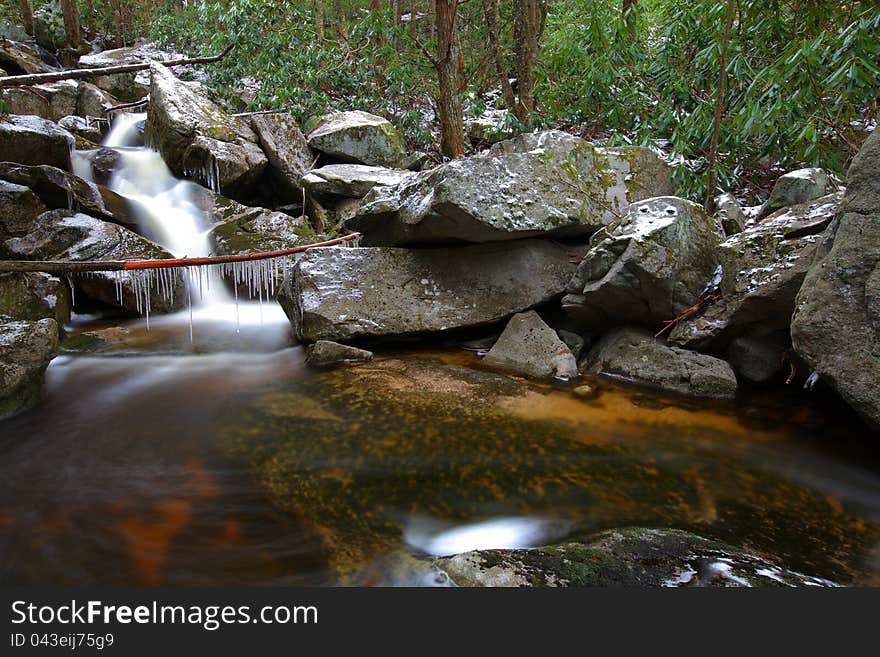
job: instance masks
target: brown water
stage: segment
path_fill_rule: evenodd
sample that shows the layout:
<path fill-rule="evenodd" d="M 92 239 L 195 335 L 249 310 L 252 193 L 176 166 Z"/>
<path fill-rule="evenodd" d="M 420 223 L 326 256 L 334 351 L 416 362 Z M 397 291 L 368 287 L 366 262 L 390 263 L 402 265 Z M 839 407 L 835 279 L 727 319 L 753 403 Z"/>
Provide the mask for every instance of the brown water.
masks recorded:
<path fill-rule="evenodd" d="M 796 391 L 746 394 L 732 405 L 700 404 L 596 381 L 597 396 L 584 400 L 566 386 L 541 385 L 482 371 L 472 353 L 453 349 L 381 354 L 374 363 L 328 372 L 308 371 L 300 348 L 275 349 L 228 336 L 215 343 L 247 353 L 210 353 L 211 335 L 188 347 L 188 330 L 158 329 L 149 335 L 130 327 L 103 334 L 111 343 L 95 355 L 60 356 L 48 369 L 45 401 L 33 411 L 0 424 L 0 581 L 7 583 L 142 585 L 421 583 L 386 567 L 393 555 L 547 543 L 624 525 L 679 527 L 770 555 L 792 569 L 846 583 L 880 583 L 880 454 L 858 420 L 843 405 Z"/>

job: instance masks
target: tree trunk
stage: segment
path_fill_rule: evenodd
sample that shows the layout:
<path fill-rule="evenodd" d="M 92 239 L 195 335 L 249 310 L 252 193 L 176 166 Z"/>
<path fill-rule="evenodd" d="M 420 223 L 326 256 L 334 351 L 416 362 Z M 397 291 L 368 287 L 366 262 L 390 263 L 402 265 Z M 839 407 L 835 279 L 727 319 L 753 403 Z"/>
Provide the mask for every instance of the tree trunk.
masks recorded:
<path fill-rule="evenodd" d="M 514 38 L 516 50 L 518 96 L 519 100 L 516 113 L 521 122 L 526 123 L 531 115 L 535 110 L 535 69 L 537 62 L 540 39 L 543 31 L 546 14 L 546 6 L 543 0 L 514 0 Z"/>
<path fill-rule="evenodd" d="M 323 0 L 314 0 L 314 14 L 313 18 L 316 37 L 320 40 L 324 40 L 324 24 L 325 16 Z"/>
<path fill-rule="evenodd" d="M 33 14 L 28 0 L 20 0 L 20 9 L 23 26 L 27 34 L 33 36 L 34 34 Z"/>
<path fill-rule="evenodd" d="M 499 17 L 498 0 L 483 0 L 484 17 L 486 22 L 489 42 L 507 108 L 512 112 L 516 112 L 516 98 L 510 81 L 504 56 L 499 37 Z"/>
<path fill-rule="evenodd" d="M 435 0 L 438 49 L 438 60 L 436 66 L 438 72 L 439 92 L 437 101 L 441 135 L 441 150 L 444 155 L 451 158 L 462 158 L 465 152 L 462 93 L 464 74 L 464 64 L 458 32 L 457 13 L 459 0 Z"/>
<path fill-rule="evenodd" d="M 61 0 L 61 4 L 63 20 L 66 35 L 67 43 L 70 48 L 76 49 L 80 46 L 82 38 L 78 5 L 76 0 Z"/>
<path fill-rule="evenodd" d="M 636 11 L 638 6 L 638 0 L 623 0 L 622 11 L 627 29 L 631 31 L 635 26 Z"/>
<path fill-rule="evenodd" d="M 719 68 L 719 78 L 717 87 L 716 100 L 708 160 L 706 213 L 712 216 L 715 210 L 715 197 L 717 154 L 725 93 L 727 57 L 736 0 L 727 0 L 728 4 L 725 27 L 722 41 Z"/>
<path fill-rule="evenodd" d="M 121 48 L 124 44 L 124 22 L 121 4 L 120 0 L 109 0 L 114 26 L 116 46 Z"/>
<path fill-rule="evenodd" d="M 95 33 L 95 15 L 94 4 L 93 0 L 86 0 L 86 12 L 85 23 L 90 33 Z M 91 38 L 93 34 L 90 34 L 90 38 Z"/>
<path fill-rule="evenodd" d="M 336 26 L 336 30 L 339 37 L 345 41 L 348 41 L 347 19 L 344 2 L 346 0 L 335 0 Z"/>

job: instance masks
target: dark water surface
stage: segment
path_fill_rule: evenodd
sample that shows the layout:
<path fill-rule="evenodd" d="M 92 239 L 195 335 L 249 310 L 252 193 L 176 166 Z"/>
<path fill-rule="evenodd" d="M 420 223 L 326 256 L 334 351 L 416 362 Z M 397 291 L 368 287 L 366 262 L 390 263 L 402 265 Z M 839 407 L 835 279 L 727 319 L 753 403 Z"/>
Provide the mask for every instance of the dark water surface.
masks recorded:
<path fill-rule="evenodd" d="M 836 402 L 792 391 L 744 394 L 735 405 L 699 404 L 595 381 L 597 396 L 586 400 L 564 385 L 540 385 L 481 371 L 473 354 L 453 350 L 383 354 L 370 364 L 322 373 L 306 369 L 301 348 L 246 348 L 250 353 L 178 353 L 207 351 L 158 328 L 147 338 L 133 329 L 98 355 L 61 356 L 48 369 L 45 401 L 33 411 L 0 424 L 0 581 L 7 584 L 205 585 L 234 584 L 291 585 L 422 583 L 389 563 L 406 563 L 404 555 L 545 544 L 612 527 L 635 525 L 684 528 L 773 556 L 792 569 L 846 583 L 880 584 L 880 458 L 857 418 Z"/>

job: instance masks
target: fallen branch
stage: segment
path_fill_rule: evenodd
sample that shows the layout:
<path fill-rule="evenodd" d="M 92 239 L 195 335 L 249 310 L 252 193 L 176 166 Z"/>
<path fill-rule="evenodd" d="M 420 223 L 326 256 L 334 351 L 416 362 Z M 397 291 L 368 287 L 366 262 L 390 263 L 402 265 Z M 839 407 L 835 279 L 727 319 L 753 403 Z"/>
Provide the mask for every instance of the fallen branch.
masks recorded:
<path fill-rule="evenodd" d="M 115 105 L 108 108 L 104 110 L 104 114 L 111 114 L 111 113 L 124 110 L 142 106 L 148 104 L 149 100 L 149 96 L 137 101 Z"/>
<path fill-rule="evenodd" d="M 330 247 L 361 238 L 361 233 L 352 234 L 322 242 L 269 252 L 188 258 L 140 260 L 74 261 L 42 261 L 0 260 L 0 272 L 81 273 L 85 272 L 126 271 L 204 266 L 228 263 L 258 261 L 301 253 L 312 249 Z"/>
<path fill-rule="evenodd" d="M 673 319 L 664 321 L 663 328 L 655 334 L 655 339 L 670 331 L 681 322 L 693 317 L 701 314 L 710 306 L 717 302 L 721 299 L 720 288 L 723 272 L 721 265 L 719 265 L 716 270 L 712 278 L 705 288 L 696 304 L 688 308 Z"/>
<path fill-rule="evenodd" d="M 25 75 L 0 77 L 0 87 L 36 85 L 70 79 L 81 79 L 148 70 L 152 62 L 118 65 L 98 68 L 74 69 L 56 72 Z M 235 44 L 231 42 L 221 53 L 212 56 L 155 62 L 168 67 L 212 63 L 223 59 L 233 48 Z"/>

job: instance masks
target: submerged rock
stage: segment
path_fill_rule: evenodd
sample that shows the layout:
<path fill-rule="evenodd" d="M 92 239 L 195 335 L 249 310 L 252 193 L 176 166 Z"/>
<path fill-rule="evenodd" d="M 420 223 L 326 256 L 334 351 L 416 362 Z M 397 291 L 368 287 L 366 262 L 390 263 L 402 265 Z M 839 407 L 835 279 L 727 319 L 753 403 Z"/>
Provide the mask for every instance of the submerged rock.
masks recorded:
<path fill-rule="evenodd" d="M 582 251 L 546 241 L 525 240 L 510 244 L 487 244 L 451 249 L 331 248 L 304 253 L 279 294 L 279 300 L 301 339 L 308 342 L 319 340 L 348 340 L 360 337 L 395 336 L 491 324 L 505 319 L 514 314 L 549 301 L 561 293 L 575 266 L 573 261 Z"/>
<path fill-rule="evenodd" d="M 31 260 L 91 260 L 156 259 L 174 257 L 158 245 L 121 226 L 68 210 L 52 210 L 37 217 L 26 232 L 7 237 L 1 246 L 11 258 Z M 123 308 L 133 313 L 138 312 L 142 305 L 142 297 L 137 291 L 129 276 L 123 275 L 119 279 L 114 272 L 97 272 L 72 277 L 74 285 L 88 296 L 108 304 Z M 170 312 L 184 307 L 186 302 L 185 284 L 179 271 L 170 271 L 168 275 L 168 287 L 174 290 L 174 299 L 165 296 L 157 283 L 149 286 L 150 313 Z"/>
<path fill-rule="evenodd" d="M 602 149 L 558 130 L 526 135 L 497 144 L 479 155 L 451 162 L 407 178 L 395 187 L 375 188 L 365 199 L 365 206 L 348 226 L 365 234 L 365 243 L 372 245 L 396 245 L 456 241 L 479 242 L 507 240 L 536 236 L 584 237 L 611 222 L 634 201 L 673 193 L 669 166 L 649 150 L 642 148 Z"/>
<path fill-rule="evenodd" d="M 547 325 L 535 311 L 530 311 L 512 316 L 499 338 L 483 359 L 483 363 L 491 367 L 539 378 L 573 379 L 579 376 L 575 356 L 554 330 Z"/>
<path fill-rule="evenodd" d="M 3 160 L 29 165 L 49 165 L 66 170 L 70 170 L 70 153 L 75 144 L 75 138 L 70 133 L 49 120 L 37 116 L 17 115 L 8 115 L 4 121 L 0 121 L 0 152 Z"/>
<path fill-rule="evenodd" d="M 625 327 L 613 330 L 603 337 L 589 353 L 585 359 L 584 366 L 599 374 L 686 395 L 715 398 L 732 398 L 736 395 L 737 383 L 736 376 L 728 363 L 718 358 L 666 345 L 644 329 Z"/>
<path fill-rule="evenodd" d="M 316 367 L 329 367 L 337 365 L 372 361 L 373 353 L 366 350 L 325 340 L 320 340 L 306 347 L 306 364 Z"/>
<path fill-rule="evenodd" d="M 767 201 L 763 204 L 757 218 L 760 220 L 783 208 L 789 207 L 805 203 L 824 196 L 828 193 L 829 181 L 826 172 L 820 168 L 806 168 L 784 174 L 776 182 Z"/>
<path fill-rule="evenodd" d="M 596 587 L 768 587 L 791 586 L 838 586 L 831 581 L 795 572 L 767 559 L 723 543 L 680 530 L 631 527 L 603 532 L 584 541 L 531 549 L 475 551 L 433 560 L 434 564 L 445 572 L 456 585 L 472 587 Z"/>
<path fill-rule="evenodd" d="M 329 165 L 309 171 L 302 179 L 302 183 L 308 192 L 322 198 L 333 197 L 362 198 L 375 187 L 382 186 L 396 185 L 403 181 L 411 172 L 372 166 L 349 164 Z"/>
<path fill-rule="evenodd" d="M 301 178 L 312 168 L 315 158 L 305 138 L 293 118 L 290 114 L 275 113 L 271 114 L 258 114 L 251 117 L 250 125 L 256 135 L 269 163 L 269 174 L 281 191 L 281 198 L 288 202 L 301 199 L 302 187 Z"/>
<path fill-rule="evenodd" d="M 676 316 L 696 303 L 717 267 L 718 232 L 714 223 L 698 205 L 675 197 L 661 197 L 633 203 L 618 222 L 609 226 L 594 237 L 589 250 L 569 284 L 562 305 L 575 322 L 585 329 L 600 329 L 624 323 L 642 324 L 653 328 Z"/>
<path fill-rule="evenodd" d="M 791 328 L 792 339 L 795 350 L 819 376 L 835 390 L 874 427 L 880 427 L 880 279 L 880 184 L 877 173 L 880 168 L 880 132 L 874 131 L 850 166 L 842 213 L 829 228 L 818 248 L 816 260 L 806 276 L 797 297 Z"/>
<path fill-rule="evenodd" d="M 795 305 L 795 298 L 812 263 L 823 232 L 839 210 L 841 194 L 833 194 L 812 202 L 779 211 L 759 223 L 728 239 L 719 246 L 718 255 L 723 271 L 720 302 L 709 307 L 700 317 L 680 323 L 669 335 L 670 342 L 689 348 L 706 349 L 723 353 L 732 339 L 748 334 L 752 342 L 779 331 L 787 332 Z M 775 339 L 769 339 L 762 348 L 781 347 Z M 782 349 L 776 353 L 775 361 L 781 365 Z"/>
<path fill-rule="evenodd" d="M 193 177 L 205 186 L 232 198 L 241 197 L 247 194 L 260 177 L 269 162 L 257 143 L 257 137 L 248 125 L 239 119 L 228 115 L 206 97 L 179 79 L 165 66 L 153 64 L 151 68 L 151 97 L 145 131 L 146 141 L 157 148 L 171 171 L 179 177 Z"/>
<path fill-rule="evenodd" d="M 0 421 L 35 405 L 40 400 L 45 369 L 58 352 L 59 328 L 54 319 L 41 319 L 34 321 L 0 321 Z"/>
<path fill-rule="evenodd" d="M 347 111 L 329 114 L 319 119 L 316 125 L 312 126 L 307 135 L 309 146 L 342 162 L 394 168 L 405 166 L 406 156 L 402 138 L 394 126 L 386 119 L 361 111 Z"/>

